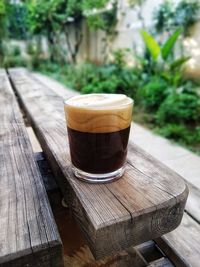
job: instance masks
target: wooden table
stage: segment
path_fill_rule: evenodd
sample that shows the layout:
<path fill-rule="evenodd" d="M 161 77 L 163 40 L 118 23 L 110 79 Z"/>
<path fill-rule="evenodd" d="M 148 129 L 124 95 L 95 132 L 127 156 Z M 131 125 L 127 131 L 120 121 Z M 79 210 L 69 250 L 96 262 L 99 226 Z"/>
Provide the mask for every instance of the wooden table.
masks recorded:
<path fill-rule="evenodd" d="M 28 72 L 22 69 L 9 70 L 10 80 L 14 89 L 18 95 L 19 101 L 26 113 L 36 133 L 43 150 L 50 164 L 54 174 L 66 200 L 86 238 L 93 254 L 97 259 L 114 254 L 131 246 L 137 245 L 160 236 L 173 230 L 180 224 L 182 217 L 188 193 L 188 189 L 181 177 L 143 151 L 134 144 L 130 144 L 127 168 L 125 175 L 119 180 L 109 184 L 95 185 L 83 183 L 75 178 L 72 173 L 70 166 L 70 159 L 63 107 L 63 99 L 43 84 L 35 80 L 33 76 Z M 50 218 L 44 222 L 45 227 L 52 219 Z M 10 96 L 6 93 L 3 100 Z M 11 112 L 15 112 L 15 107 Z M 45 204 L 47 199 L 43 199 Z M 0 252 L 0 260 L 2 255 Z"/>
<path fill-rule="evenodd" d="M 32 149 L 20 110 L 6 73 L 4 70 L 0 70 L 0 164 L 0 267 L 20 267 L 27 266 L 32 267 L 43 266 L 47 267 L 54 266 L 63 266 L 61 241 L 57 229 L 51 210 L 46 192 L 42 180 L 41 175 L 37 166 Z"/>

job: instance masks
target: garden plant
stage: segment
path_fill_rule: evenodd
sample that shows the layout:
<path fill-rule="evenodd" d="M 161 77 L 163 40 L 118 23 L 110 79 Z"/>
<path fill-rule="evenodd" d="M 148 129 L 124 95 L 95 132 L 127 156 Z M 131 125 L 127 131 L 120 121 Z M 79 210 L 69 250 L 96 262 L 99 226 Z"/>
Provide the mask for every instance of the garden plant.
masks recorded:
<path fill-rule="evenodd" d="M 164 1 L 154 13 L 154 26 L 151 31 L 147 29 L 142 16 L 142 6 L 145 1 L 129 1 L 131 7 L 138 6 L 138 17 L 141 21 L 144 29 L 140 31 L 143 42 L 143 53 L 139 54 L 127 48 L 111 51 L 110 45 L 118 34 L 116 28 L 118 21 L 118 8 L 117 1 L 113 1 L 110 9 L 106 9 L 109 0 L 87 0 L 77 1 L 73 0 L 27 1 L 20 4 L 10 1 L 6 2 L 2 0 L 0 6 L 0 53 L 1 65 L 5 67 L 25 66 L 51 76 L 69 87 L 84 93 L 124 93 L 133 98 L 135 102 L 134 120 L 159 133 L 188 147 L 194 151 L 199 152 L 200 144 L 200 108 L 199 81 L 185 77 L 185 66 L 190 58 L 184 51 L 182 46 L 180 56 L 176 56 L 177 47 L 181 46 L 183 39 L 190 33 L 190 28 L 198 19 L 199 4 L 196 0 L 190 2 L 183 0 L 176 5 L 170 5 L 170 1 Z M 83 38 L 82 25 L 83 19 L 91 30 L 100 30 L 104 32 L 103 60 L 102 65 L 87 61 L 78 63 L 78 57 Z M 22 53 L 20 47 L 8 44 L 8 39 L 21 39 L 26 43 L 26 58 Z M 42 49 L 43 37 L 48 42 L 48 52 Z M 129 66 L 127 58 L 132 58 L 135 63 L 133 66 Z M 71 39 L 71 32 L 74 28 L 74 40 Z"/>

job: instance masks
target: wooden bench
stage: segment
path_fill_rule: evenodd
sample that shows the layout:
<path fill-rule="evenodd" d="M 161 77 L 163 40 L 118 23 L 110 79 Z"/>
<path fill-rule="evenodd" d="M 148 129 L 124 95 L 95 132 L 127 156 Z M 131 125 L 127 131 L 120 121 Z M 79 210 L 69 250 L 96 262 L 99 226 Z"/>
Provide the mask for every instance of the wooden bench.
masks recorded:
<path fill-rule="evenodd" d="M 181 225 L 175 230 L 169 234 L 171 236 L 166 235 L 169 242 L 165 243 L 166 239 L 162 237 L 162 244 L 156 243 L 153 241 L 148 241 L 133 248 L 132 247 L 113 256 L 102 259 L 98 261 L 95 261 L 91 254 L 86 242 L 74 221 L 68 209 L 64 208 L 60 205 L 62 197 L 57 187 L 55 188 L 54 178 L 52 174 L 49 170 L 49 166 L 43 154 L 37 156 L 37 157 L 41 171 L 46 177 L 46 183 L 45 184 L 48 191 L 48 195 L 50 198 L 53 208 L 55 216 L 58 222 L 58 226 L 61 230 L 61 237 L 63 241 L 64 250 L 67 251 L 64 255 L 66 266 L 89 267 L 100 267 L 104 266 L 121 267 L 127 267 L 131 266 L 140 267 L 172 267 L 197 266 L 199 265 L 198 260 L 200 253 L 198 249 L 199 245 L 199 241 L 198 239 L 200 232 L 196 226 L 199 225 L 189 217 L 185 212 Z M 189 228 L 185 219 L 187 216 L 190 220 Z M 73 240 L 69 237 L 73 235 Z"/>
<path fill-rule="evenodd" d="M 54 220 L 40 173 L 37 166 L 28 136 L 25 127 L 19 107 L 5 71 L 0 69 L 0 105 L 1 109 L 0 116 L 0 267 L 9 266 L 18 267 L 28 266 L 32 267 L 41 266 L 63 266 L 61 241 Z"/>
<path fill-rule="evenodd" d="M 183 218 L 181 225 L 175 230 L 170 233 L 163 236 L 162 238 L 156 239 L 157 244 L 175 265 L 180 267 L 187 266 L 199 267 L 200 251 L 200 244 L 199 240 L 200 232 L 200 189 L 191 184 L 188 184 L 189 188 L 189 196 L 185 207 L 186 211 Z M 44 76 L 39 74 L 32 74 L 32 78 L 33 77 L 38 81 L 43 83 L 47 87 L 63 98 L 66 98 L 76 93 L 59 84 L 55 81 Z M 165 266 L 164 261 L 168 259 L 164 258 L 156 260 L 156 266 Z M 156 254 L 154 249 L 153 251 L 152 245 L 147 247 L 144 243 L 142 248 L 148 247 L 147 252 L 152 255 Z"/>
<path fill-rule="evenodd" d="M 181 178 L 175 173 L 147 154 L 134 144 L 130 145 L 127 171 L 123 178 L 111 184 L 93 185 L 81 182 L 74 177 L 71 172 L 69 151 L 63 109 L 63 100 L 45 85 L 35 80 L 28 72 L 14 69 L 9 71 L 11 81 L 36 133 L 45 154 L 50 163 L 55 176 L 68 204 L 71 208 L 86 238 L 95 257 L 99 258 L 116 253 L 133 245 L 137 245 L 148 240 L 158 237 L 173 230 L 180 224 L 188 192 L 187 187 Z"/>

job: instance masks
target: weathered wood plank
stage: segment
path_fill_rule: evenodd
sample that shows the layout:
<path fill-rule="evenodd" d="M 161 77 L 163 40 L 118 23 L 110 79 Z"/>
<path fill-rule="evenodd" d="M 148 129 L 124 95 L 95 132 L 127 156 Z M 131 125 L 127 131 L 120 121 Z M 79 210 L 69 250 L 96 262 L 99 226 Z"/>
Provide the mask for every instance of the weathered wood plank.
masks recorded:
<path fill-rule="evenodd" d="M 154 262 L 150 264 L 166 264 L 166 259 L 163 259 L 164 255 L 157 246 L 154 241 L 148 241 L 133 248 L 132 247 L 111 257 L 107 257 L 99 261 L 95 261 L 95 260 L 90 251 L 85 240 L 76 223 L 70 213 L 68 209 L 62 205 L 63 201 L 62 200 L 63 197 L 58 187 L 51 186 L 55 184 L 53 175 L 45 158 L 43 153 L 36 153 L 35 156 L 41 172 L 43 177 L 45 176 L 47 179 L 45 183 L 45 186 L 48 191 L 48 195 L 50 200 L 51 205 L 58 227 L 63 242 L 64 252 L 64 257 L 66 266 L 81 267 L 91 266 L 98 267 L 108 266 L 111 267 L 119 267 L 123 266 L 127 267 L 131 266 L 135 266 L 139 267 L 139 265 L 145 266 L 149 266 L 148 262 Z M 160 259 L 163 261 L 156 261 Z"/>
<path fill-rule="evenodd" d="M 148 266 L 148 262 L 155 262 L 157 265 L 157 260 L 163 258 L 164 255 L 157 246 L 154 241 L 148 241 L 133 248 L 132 247 L 128 249 L 113 256 L 105 258 L 96 262 L 90 251 L 85 240 L 76 223 L 70 213 L 68 209 L 62 205 L 63 201 L 62 202 L 63 197 L 58 187 L 52 186 L 56 184 L 48 163 L 45 158 L 43 153 L 34 153 L 41 172 L 43 179 L 45 176 L 45 187 L 48 192 L 48 197 L 49 197 L 53 213 L 58 226 L 59 231 L 63 242 L 64 253 L 64 257 L 66 266 L 81 267 L 91 266 L 98 267 L 108 266 L 111 267 L 119 267 L 123 266 L 127 267 L 132 266 Z"/>
<path fill-rule="evenodd" d="M 181 225 L 177 229 L 172 232 L 167 234 L 161 238 L 155 240 L 157 243 L 168 257 L 172 260 L 177 267 L 184 267 L 188 266 L 197 267 L 199 266 L 200 254 L 200 225 L 192 219 L 189 215 L 185 214 L 182 221 Z"/>
<path fill-rule="evenodd" d="M 190 231 L 185 223 L 189 218 L 190 224 L 194 224 L 194 228 L 198 227 L 197 226 L 196 222 L 191 219 L 187 214 L 184 214 L 184 218 L 182 224 L 174 231 L 167 235 L 167 240 L 164 235 L 164 239 L 159 239 L 159 243 L 170 258 L 172 258 L 177 266 L 193 266 L 194 263 L 198 267 L 198 261 L 194 262 L 194 258 L 200 258 L 199 251 L 195 248 L 199 248 L 199 242 L 198 238 L 194 238 L 194 234 L 192 230 L 191 236 L 189 231 Z M 186 205 L 186 211 L 194 217 L 200 223 L 200 190 L 189 183 L 189 191 L 190 191 Z M 67 97 L 68 89 L 60 91 L 54 83 L 54 88 L 51 88 L 51 83 L 49 83 L 49 79 L 46 80 L 45 81 L 41 75 L 40 82 L 45 82 L 45 85 L 48 84 L 50 89 L 54 89 L 55 92 L 59 91 L 61 96 Z M 149 259 L 148 254 L 150 257 L 156 255 L 155 251 L 151 251 L 151 243 L 149 247 L 147 242 L 146 245 L 142 244 L 142 250 L 144 250 L 147 255 L 145 258 Z M 169 261 L 164 258 L 156 260 L 149 266 L 165 266 L 163 261 Z M 191 242 L 192 242 L 195 249 L 188 249 Z M 155 171 L 155 166 L 150 169 L 150 171 Z M 200 236 L 200 232 L 198 233 L 199 230 L 196 229 L 198 237 Z M 169 265 L 168 262 L 166 266 L 171 266 L 171 262 Z M 38 79 L 38 74 L 34 76 Z M 185 237 L 185 232 L 187 233 L 187 237 Z M 145 250 L 146 246 L 148 248 Z M 139 246 L 136 247 L 139 249 Z M 177 235 L 176 233 L 180 233 Z"/>
<path fill-rule="evenodd" d="M 186 210 L 194 219 L 200 223 L 200 190 L 196 187 L 191 184 L 188 183 L 189 191 L 190 192 L 189 195 L 186 205 Z"/>
<path fill-rule="evenodd" d="M 0 116 L 0 201 L 1 205 L 0 212 L 0 266 L 13 266 L 17 267 L 30 266 L 62 266 L 62 262 L 61 243 L 45 191 L 38 168 L 34 159 L 33 153 L 23 121 L 15 96 L 12 90 L 6 74 L 4 70 L 0 70 L 0 105 L 1 109 Z"/>
<path fill-rule="evenodd" d="M 148 267 L 174 267 L 174 266 L 169 259 L 163 257 L 163 258 L 157 260 L 149 264 Z"/>
<path fill-rule="evenodd" d="M 135 249 L 137 249 L 145 259 L 147 262 L 151 262 L 163 257 L 164 255 L 157 246 L 153 240 L 150 240 L 135 247 Z"/>
<path fill-rule="evenodd" d="M 43 180 L 45 188 L 47 192 L 53 190 L 57 189 L 58 187 L 55 180 L 48 163 L 45 158 L 43 152 L 38 152 L 34 154 Z"/>
<path fill-rule="evenodd" d="M 186 185 L 178 175 L 168 169 L 165 174 L 165 168 L 162 164 L 158 164 L 155 160 L 135 146 L 130 149 L 128 167 L 126 173 L 123 178 L 111 184 L 93 185 L 81 182 L 74 177 L 71 171 L 70 164 L 70 158 L 63 109 L 62 99 L 46 87 L 32 78 L 30 74 L 26 72 L 15 70 L 10 70 L 11 79 L 28 115 L 44 151 L 51 164 L 52 168 L 60 186 L 70 206 L 86 237 L 95 257 L 99 258 L 116 252 L 159 236 L 176 228 L 181 220 L 188 191 Z M 154 165 L 157 167 L 153 172 Z"/>
<path fill-rule="evenodd" d="M 198 188 L 191 184 L 187 182 L 186 182 L 189 188 L 189 193 L 190 191 L 187 201 L 186 206 L 185 208 L 188 213 L 200 223 L 200 191 Z M 68 98 L 70 96 L 78 94 L 76 91 L 73 91 L 67 88 L 50 78 L 43 75 L 37 73 L 33 73 L 32 76 L 41 83 L 42 83 L 51 90 L 60 96 L 64 98 Z M 134 144 L 134 138 L 133 140 L 131 135 L 130 138 L 130 142 L 131 140 Z M 153 167 L 151 171 L 154 171 L 154 167 Z M 170 168 L 165 169 L 166 170 Z M 169 175 L 168 172 L 167 175 Z"/>

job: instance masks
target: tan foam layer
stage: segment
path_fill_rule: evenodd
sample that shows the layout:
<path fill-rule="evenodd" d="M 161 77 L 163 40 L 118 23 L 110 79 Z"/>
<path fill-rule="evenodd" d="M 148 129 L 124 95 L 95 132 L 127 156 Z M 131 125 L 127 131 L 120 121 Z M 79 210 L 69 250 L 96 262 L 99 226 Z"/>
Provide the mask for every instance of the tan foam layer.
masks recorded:
<path fill-rule="evenodd" d="M 132 118 L 132 112 L 133 100 L 123 95 L 120 102 L 120 97 L 116 97 L 113 102 L 111 98 L 113 95 L 109 95 L 108 99 L 105 101 L 100 98 L 101 94 L 91 94 L 95 97 L 89 99 L 86 95 L 72 98 L 65 102 L 65 113 L 67 121 L 67 125 L 72 129 L 79 131 L 84 132 L 100 133 L 113 132 L 125 129 L 130 126 Z M 80 97 L 87 98 L 85 102 L 80 99 Z M 102 94 L 102 96 L 106 96 L 106 94 Z M 76 99 L 78 103 L 76 106 Z M 97 98 L 97 97 L 99 97 L 99 102 Z M 86 105 L 82 104 L 86 102 Z"/>

